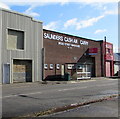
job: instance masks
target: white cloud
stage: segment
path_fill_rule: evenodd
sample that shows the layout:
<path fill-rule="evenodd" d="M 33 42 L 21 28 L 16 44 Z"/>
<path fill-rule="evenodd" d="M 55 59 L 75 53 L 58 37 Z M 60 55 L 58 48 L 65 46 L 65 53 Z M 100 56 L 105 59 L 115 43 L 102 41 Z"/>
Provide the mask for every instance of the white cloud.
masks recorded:
<path fill-rule="evenodd" d="M 85 4 L 98 3 L 112 3 L 119 2 L 119 0 L 1 0 L 1 2 L 3 2 L 7 4 L 14 5 L 21 5 L 19 4 L 24 5 L 31 5 L 35 4 L 40 5 L 44 5 L 50 3 L 59 3 L 63 5 L 70 2 L 85 3 Z"/>
<path fill-rule="evenodd" d="M 64 23 L 64 28 L 75 27 L 76 30 L 81 30 L 79 29 L 84 28 L 92 26 L 96 23 L 101 19 L 108 15 L 117 15 L 118 14 L 118 10 L 119 9 L 115 8 L 111 10 L 107 10 L 107 7 L 105 6 L 102 6 L 101 3 L 99 7 L 102 8 L 103 7 L 104 13 L 103 11 L 103 15 L 96 17 L 91 18 L 86 20 L 81 20 L 83 21 L 78 20 L 78 18 L 74 18 L 69 20 Z M 94 33 L 96 34 L 101 32 L 105 32 L 107 30 L 103 29 L 105 30 L 98 30 Z"/>
<path fill-rule="evenodd" d="M 68 1 L 70 0 L 63 0 L 59 2 L 62 4 L 60 5 L 64 5 L 70 2 Z"/>
<path fill-rule="evenodd" d="M 117 8 L 115 9 L 111 10 L 107 10 L 103 13 L 106 15 L 117 15 L 118 13 L 118 9 Z"/>
<path fill-rule="evenodd" d="M 58 25 L 58 21 L 53 21 L 49 23 L 48 24 L 43 26 L 44 29 L 52 30 L 56 30 Z"/>
<path fill-rule="evenodd" d="M 99 29 L 95 31 L 95 34 L 102 33 L 108 31 L 105 29 Z"/>
<path fill-rule="evenodd" d="M 76 18 L 71 19 L 65 22 L 64 24 L 64 28 L 68 28 L 69 27 L 74 26 L 76 30 L 81 30 L 79 29 L 84 28 L 92 26 L 101 19 L 104 18 L 104 15 L 102 15 L 100 16 L 91 18 L 87 20 L 84 20 L 80 21 Z"/>
<path fill-rule="evenodd" d="M 70 26 L 76 26 L 78 24 L 77 20 L 79 19 L 75 18 L 72 18 L 74 19 L 71 19 L 65 22 L 64 27 L 67 28 Z"/>
<path fill-rule="evenodd" d="M 24 13 L 25 14 L 29 15 L 33 17 L 37 17 L 41 15 L 35 12 L 33 12 L 33 10 L 35 7 L 36 6 L 31 6 L 31 7 L 27 9 Z"/>
<path fill-rule="evenodd" d="M 120 1 L 118 0 L 75 0 L 76 3 L 77 1 L 80 2 L 89 4 L 94 3 L 112 3 Z M 75 1 L 73 0 L 72 0 L 73 2 Z"/>
<path fill-rule="evenodd" d="M 0 8 L 2 8 L 10 10 L 10 7 L 8 5 L 1 2 L 0 3 Z"/>
<path fill-rule="evenodd" d="M 90 4 L 92 8 L 93 7 L 96 11 L 97 10 L 103 11 L 107 9 L 107 8 L 106 4 L 100 3 L 93 3 L 95 4 Z"/>
<path fill-rule="evenodd" d="M 79 23 L 78 22 L 77 29 L 78 30 L 82 28 L 85 28 L 91 26 L 95 25 L 93 24 L 97 22 L 104 17 L 103 15 L 101 16 L 96 17 L 86 20 L 84 20 Z"/>

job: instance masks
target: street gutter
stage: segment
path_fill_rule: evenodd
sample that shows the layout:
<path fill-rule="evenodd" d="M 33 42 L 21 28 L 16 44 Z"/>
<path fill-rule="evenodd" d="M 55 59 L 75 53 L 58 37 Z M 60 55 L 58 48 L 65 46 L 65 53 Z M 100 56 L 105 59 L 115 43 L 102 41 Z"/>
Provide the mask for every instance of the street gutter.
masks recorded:
<path fill-rule="evenodd" d="M 109 100 L 116 97 L 117 99 L 120 95 L 120 94 L 112 94 L 114 95 L 104 96 L 101 98 L 93 100 L 86 101 L 81 103 L 73 103 L 75 104 L 66 105 L 61 107 L 53 108 L 43 111 L 31 114 L 18 117 L 12 118 L 13 119 L 29 118 L 32 117 L 41 117 L 48 116 L 52 114 L 65 111 L 76 108 L 87 105 L 94 103 L 101 102 L 105 100 Z"/>

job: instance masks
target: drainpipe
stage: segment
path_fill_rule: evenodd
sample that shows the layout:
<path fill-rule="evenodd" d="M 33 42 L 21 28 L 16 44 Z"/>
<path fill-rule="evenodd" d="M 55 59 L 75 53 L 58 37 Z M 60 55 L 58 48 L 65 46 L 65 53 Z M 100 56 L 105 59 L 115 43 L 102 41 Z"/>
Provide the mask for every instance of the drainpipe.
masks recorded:
<path fill-rule="evenodd" d="M 104 77 L 106 77 L 106 35 L 104 38 L 105 41 L 104 46 L 104 74 L 105 72 Z"/>

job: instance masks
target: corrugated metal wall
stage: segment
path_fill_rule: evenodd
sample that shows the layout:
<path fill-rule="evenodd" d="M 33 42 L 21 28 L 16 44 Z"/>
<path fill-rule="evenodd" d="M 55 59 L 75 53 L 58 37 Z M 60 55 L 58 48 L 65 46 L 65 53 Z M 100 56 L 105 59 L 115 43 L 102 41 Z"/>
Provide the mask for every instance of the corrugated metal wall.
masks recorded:
<path fill-rule="evenodd" d="M 17 13 L 4 10 L 2 10 L 2 51 L 2 64 L 10 63 L 11 64 L 10 67 L 11 68 L 10 75 L 11 76 L 10 79 L 12 83 L 13 79 L 12 81 L 13 65 L 13 59 L 28 59 L 32 60 L 33 66 L 32 64 L 33 75 L 33 79 L 31 80 L 39 81 L 41 80 L 42 72 L 42 61 L 41 50 L 43 46 L 42 33 L 42 23 L 37 21 L 33 21 L 33 19 L 31 17 L 22 15 Z M 25 43 L 24 50 L 7 50 L 7 29 L 13 29 L 17 30 L 24 31 L 25 34 L 24 45 Z"/>
<path fill-rule="evenodd" d="M 1 49 L 2 43 L 2 11 L 0 11 L 0 83 L 2 83 L 2 79 L 1 81 L 2 77 L 2 70 L 1 67 L 2 69 L 1 59 L 2 47 Z"/>

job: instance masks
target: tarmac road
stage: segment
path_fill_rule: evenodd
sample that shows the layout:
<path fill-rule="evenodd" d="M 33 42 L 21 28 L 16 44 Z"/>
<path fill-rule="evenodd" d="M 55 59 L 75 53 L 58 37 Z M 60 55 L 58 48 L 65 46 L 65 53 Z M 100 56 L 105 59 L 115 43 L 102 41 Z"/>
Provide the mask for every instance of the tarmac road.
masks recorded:
<path fill-rule="evenodd" d="M 66 84 L 64 83 L 56 84 L 50 83 L 46 84 L 36 83 L 27 83 L 15 84 L 3 85 L 2 87 L 2 91 L 3 93 L 1 99 L 2 97 L 2 116 L 5 117 L 16 117 L 36 113 L 53 108 L 72 104 L 73 103 L 80 103 L 85 101 L 94 100 L 98 99 L 102 97 L 111 95 L 116 94 L 118 94 L 118 80 L 116 79 L 101 79 L 99 80 L 90 80 L 86 81 L 70 82 Z"/>
<path fill-rule="evenodd" d="M 61 112 L 52 114 L 45 117 L 118 117 L 118 98 L 112 98 L 112 99 L 105 101 L 95 103 L 87 105 L 77 108 L 66 111 Z"/>

